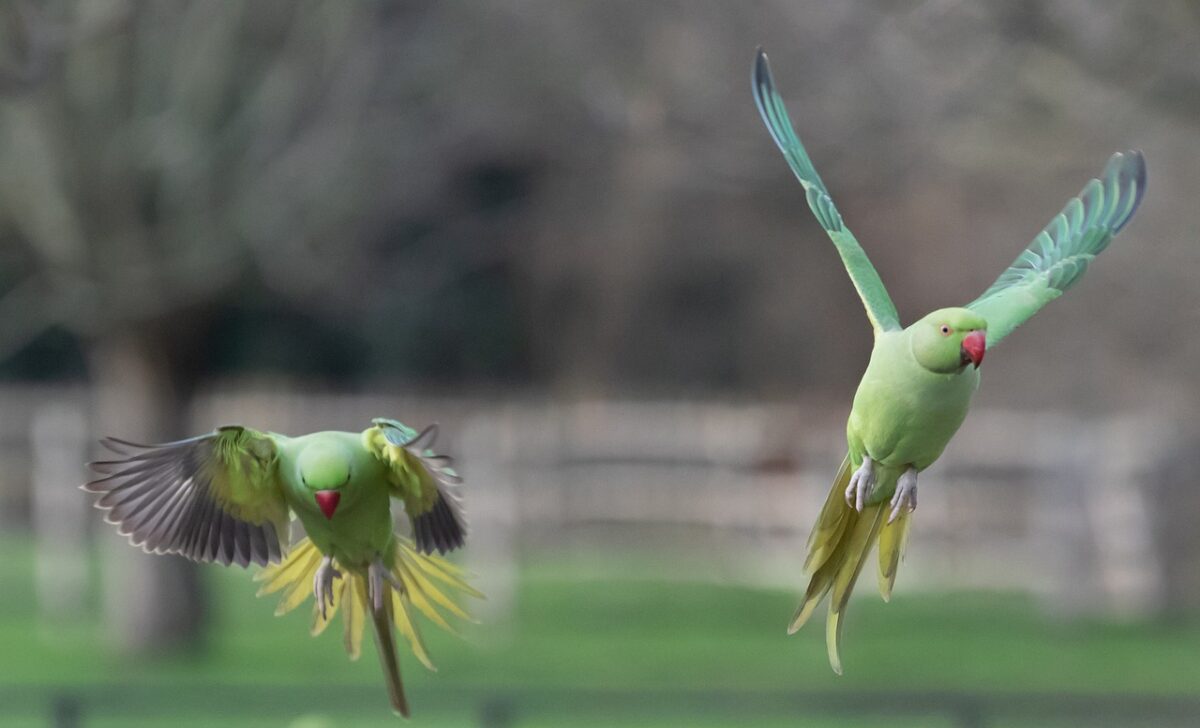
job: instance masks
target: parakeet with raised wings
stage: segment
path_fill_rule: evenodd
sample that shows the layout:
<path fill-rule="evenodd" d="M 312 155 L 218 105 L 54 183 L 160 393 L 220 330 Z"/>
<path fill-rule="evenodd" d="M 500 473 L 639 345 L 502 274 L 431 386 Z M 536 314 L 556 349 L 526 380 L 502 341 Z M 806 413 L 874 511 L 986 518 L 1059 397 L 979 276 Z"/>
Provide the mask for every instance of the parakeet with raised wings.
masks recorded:
<path fill-rule="evenodd" d="M 153 553 L 178 554 L 194 561 L 267 566 L 255 577 L 264 583 L 258 594 L 284 592 L 276 614 L 287 613 L 314 595 L 312 634 L 323 631 L 338 609 L 342 609 L 346 651 L 357 660 L 366 616 L 370 616 L 393 710 L 409 716 L 394 640 L 393 623 L 425 666 L 434 669 L 413 617 L 418 611 L 443 629 L 454 630 L 439 609 L 461 619 L 470 619 L 455 596 L 483 596 L 468 584 L 462 571 L 441 556 L 464 544 L 465 526 L 456 487 L 461 481 L 447 458 L 431 450 L 437 426 L 418 432 L 393 419 L 375 419 L 363 433 L 328 431 L 293 437 L 236 426 L 221 427 L 209 434 L 166 444 L 143 445 L 109 437 L 101 442 L 118 457 L 90 464 L 99 476 L 82 487 L 99 496 L 95 503 L 133 544 Z M 394 533 L 390 503 L 393 498 L 401 501 L 412 527 L 413 540 Z M 289 513 L 299 520 L 308 536 L 288 549 Z"/>
<path fill-rule="evenodd" d="M 904 328 L 885 288 L 861 246 L 845 224 L 795 132 L 772 78 L 766 55 L 759 48 L 752 76 L 754 99 L 769 132 L 804 189 L 809 207 L 833 242 L 863 302 L 875 335 L 872 353 L 856 393 L 846 427 L 848 451 L 809 538 L 804 570 L 811 580 L 787 631 L 793 633 L 804 625 L 825 596 L 832 591 L 826 627 L 827 654 L 834 672 L 842 673 L 840 646 L 847 600 L 874 544 L 878 541 L 878 585 L 883 599 L 889 601 L 917 498 L 917 476 L 938 458 L 964 419 L 979 381 L 979 367 L 987 350 L 1004 340 L 1014 329 L 1077 282 L 1090 263 L 1131 220 L 1147 185 L 1144 158 L 1138 151 L 1113 154 L 1099 179 L 1091 180 L 980 297 L 962 307 L 940 308 Z"/>

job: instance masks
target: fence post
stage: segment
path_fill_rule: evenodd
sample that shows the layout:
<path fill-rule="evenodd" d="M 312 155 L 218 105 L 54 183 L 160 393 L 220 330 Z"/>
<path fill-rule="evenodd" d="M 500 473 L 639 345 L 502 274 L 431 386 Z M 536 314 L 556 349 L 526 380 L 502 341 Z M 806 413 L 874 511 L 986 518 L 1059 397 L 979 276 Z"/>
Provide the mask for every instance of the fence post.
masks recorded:
<path fill-rule="evenodd" d="M 39 617 L 51 621 L 75 618 L 83 612 L 87 585 L 86 541 L 88 500 L 78 488 L 82 481 L 84 464 L 87 459 L 87 419 L 79 404 L 59 400 L 42 405 L 33 413 L 30 436 L 32 461 L 32 511 L 35 540 L 35 590 Z"/>
<path fill-rule="evenodd" d="M 461 439 L 464 474 L 468 484 L 465 495 L 466 515 L 470 529 L 467 559 L 472 571 L 478 574 L 478 587 L 488 598 L 475 609 L 484 612 L 489 625 L 503 629 L 514 609 L 518 574 L 515 533 L 518 518 L 515 489 L 512 481 L 514 428 L 510 416 L 485 413 L 471 418 L 464 427 Z M 489 628 L 489 635 L 496 636 L 497 630 Z"/>
<path fill-rule="evenodd" d="M 1099 439 L 1104 455 L 1104 466 L 1096 469 L 1088 502 L 1093 534 L 1099 583 L 1104 594 L 1106 611 L 1112 616 L 1123 618 L 1141 618 L 1155 614 L 1161 609 L 1165 598 L 1163 561 L 1156 544 L 1154 506 L 1143 479 L 1147 466 L 1158 454 L 1151 443 L 1162 443 L 1167 433 L 1158 433 L 1156 422 L 1132 417 L 1110 419 L 1100 431 Z"/>
<path fill-rule="evenodd" d="M 1091 488 L 1096 478 L 1096 470 L 1102 457 L 1096 426 L 1088 421 L 1070 417 L 1047 416 L 1038 419 L 1038 432 L 1042 434 L 1034 441 L 1035 459 L 1045 467 L 1044 481 L 1036 484 L 1033 516 L 1043 564 L 1049 577 L 1046 596 L 1051 610 L 1064 618 L 1094 612 L 1103 599 L 1096 562 L 1095 537 L 1089 517 L 1090 509 L 1089 499 L 1095 495 Z"/>

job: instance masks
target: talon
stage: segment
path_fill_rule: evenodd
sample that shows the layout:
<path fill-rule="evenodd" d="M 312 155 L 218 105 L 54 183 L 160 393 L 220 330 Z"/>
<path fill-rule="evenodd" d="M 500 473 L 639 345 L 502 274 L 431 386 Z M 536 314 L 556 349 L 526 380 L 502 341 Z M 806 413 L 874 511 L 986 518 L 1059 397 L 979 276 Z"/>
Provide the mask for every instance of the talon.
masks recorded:
<path fill-rule="evenodd" d="M 903 511 L 914 512 L 917 506 L 917 474 L 915 468 L 910 467 L 898 479 L 895 492 L 890 503 L 892 509 L 887 522 L 892 523 Z"/>
<path fill-rule="evenodd" d="M 333 565 L 333 558 L 329 556 L 324 556 L 314 577 L 314 595 L 323 620 L 327 619 L 327 609 L 333 606 L 334 596 L 333 583 L 335 579 L 343 577 L 341 573 Z"/>
<path fill-rule="evenodd" d="M 864 457 L 862 464 L 852 475 L 848 486 L 845 492 L 845 498 L 848 505 L 861 513 L 874 488 L 876 480 L 874 472 L 874 462 L 868 457 Z"/>

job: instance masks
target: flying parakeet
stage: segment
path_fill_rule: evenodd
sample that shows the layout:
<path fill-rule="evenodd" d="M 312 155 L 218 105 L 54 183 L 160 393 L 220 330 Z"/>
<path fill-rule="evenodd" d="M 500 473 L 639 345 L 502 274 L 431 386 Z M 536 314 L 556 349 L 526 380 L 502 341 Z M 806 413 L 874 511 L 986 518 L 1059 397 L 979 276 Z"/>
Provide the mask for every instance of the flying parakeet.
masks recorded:
<path fill-rule="evenodd" d="M 366 615 L 371 619 L 393 709 L 404 716 L 410 714 L 401 681 L 392 625 L 399 630 L 423 664 L 434 669 L 413 618 L 412 607 L 446 630 L 453 631 L 438 607 L 464 620 L 470 617 L 451 596 L 483 596 L 468 584 L 459 568 L 439 556 L 459 547 L 464 543 L 465 526 L 454 486 L 461 482 L 447 458 L 430 450 L 437 426 L 418 432 L 395 420 L 377 419 L 362 433 L 328 431 L 292 437 L 235 426 L 220 427 L 214 433 L 160 445 L 141 445 L 109 437 L 101 442 L 119 458 L 90 464 L 100 476 L 82 487 L 100 496 L 95 503 L 131 542 L 149 552 L 178 554 L 196 561 L 268 566 L 255 577 L 264 583 L 259 595 L 284 591 L 276 615 L 289 612 L 314 594 L 312 635 L 321 633 L 341 607 L 346 649 L 352 659 L 358 658 Z M 400 499 L 412 525 L 413 541 L 394 533 L 390 499 Z M 289 511 L 303 524 L 307 537 L 288 549 Z"/>
<path fill-rule="evenodd" d="M 848 451 L 809 538 L 805 572 L 811 577 L 805 595 L 788 628 L 791 634 L 804 625 L 826 594 L 832 592 L 826 628 L 827 651 L 833 671 L 841 673 L 840 647 L 843 616 L 851 590 L 876 540 L 879 544 L 878 585 L 885 602 L 890 596 L 916 501 L 918 474 L 934 462 L 961 425 L 979 381 L 978 369 L 987 348 L 995 346 L 1043 306 L 1059 296 L 1081 277 L 1091 261 L 1131 219 L 1145 191 L 1146 169 L 1140 151 L 1113 154 L 1099 180 L 1091 180 L 980 297 L 965 306 L 937 310 L 903 328 L 890 297 L 862 248 L 843 221 L 793 128 L 771 76 L 766 55 L 759 48 L 752 78 L 756 105 L 770 133 L 805 190 L 808 205 L 833 242 L 863 302 L 874 331 L 874 346 L 847 421 Z"/>

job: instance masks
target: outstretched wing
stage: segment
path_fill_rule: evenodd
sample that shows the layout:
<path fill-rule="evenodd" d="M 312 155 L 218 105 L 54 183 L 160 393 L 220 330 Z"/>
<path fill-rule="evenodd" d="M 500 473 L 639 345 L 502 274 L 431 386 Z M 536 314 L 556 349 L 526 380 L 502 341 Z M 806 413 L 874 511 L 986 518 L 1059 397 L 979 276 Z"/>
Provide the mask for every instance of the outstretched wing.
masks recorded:
<path fill-rule="evenodd" d="M 1113 154 L 1100 178 L 1089 181 L 1080 194 L 1068 202 L 1066 206 L 983 294 L 965 307 L 982 315 L 988 322 L 987 345 L 992 348 L 1046 304 L 1058 297 L 1080 278 L 1093 258 L 1105 249 L 1111 240 L 1132 218 L 1144 194 L 1146 183 L 1146 170 L 1143 156 L 1139 150 Z"/>
<path fill-rule="evenodd" d="M 808 203 L 814 214 L 833 242 L 864 304 L 875 331 L 888 331 L 902 328 L 895 307 L 878 275 L 858 241 L 845 225 L 824 184 L 815 169 L 793 127 L 782 100 L 775 88 L 765 51 L 759 48 L 753 75 L 753 88 L 756 105 L 771 135 L 805 190 Z"/>
<path fill-rule="evenodd" d="M 90 463 L 90 467 L 101 476 L 85 484 L 82 489 L 100 495 L 95 504 L 131 543 L 153 553 L 176 553 L 196 561 L 262 565 L 279 561 L 284 548 L 289 513 L 277 475 L 277 453 L 273 436 L 236 426 L 228 426 L 206 435 L 164 444 L 144 445 L 108 437 L 101 442 L 119 458 Z"/>
<path fill-rule="evenodd" d="M 414 539 L 419 550 L 425 553 L 446 553 L 463 546 L 466 530 L 459 497 L 454 487 L 463 481 L 450 466 L 450 458 L 430 450 L 437 433 L 437 425 L 432 425 L 419 432 L 393 419 L 378 418 L 371 421 L 373 426 L 363 434 L 369 450 L 387 466 L 393 496 L 402 499 L 412 524 Z"/>

